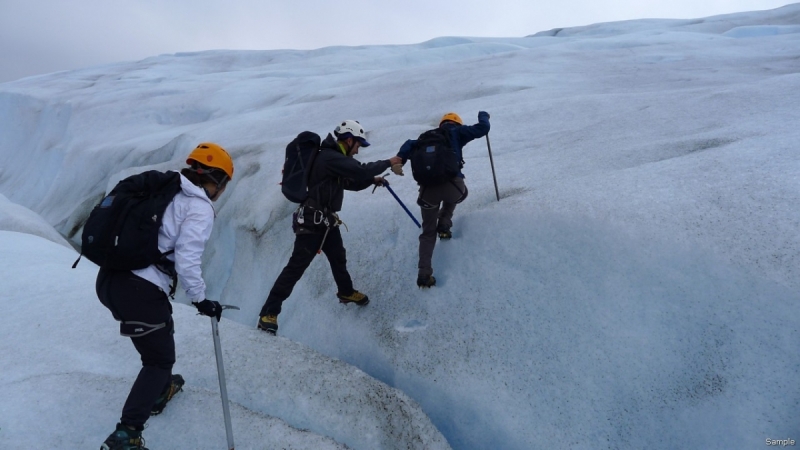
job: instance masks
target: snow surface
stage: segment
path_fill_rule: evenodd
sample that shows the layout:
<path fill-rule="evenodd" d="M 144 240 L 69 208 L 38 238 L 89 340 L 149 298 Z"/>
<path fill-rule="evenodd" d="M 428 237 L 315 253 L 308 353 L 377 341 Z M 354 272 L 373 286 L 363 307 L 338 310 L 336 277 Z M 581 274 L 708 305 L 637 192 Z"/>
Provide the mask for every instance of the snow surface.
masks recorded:
<path fill-rule="evenodd" d="M 236 177 L 217 206 L 218 217 L 204 265 L 210 297 L 241 307 L 220 324 L 238 448 L 453 448 L 457 449 L 602 448 L 756 448 L 769 439 L 800 439 L 799 274 L 800 126 L 800 3 L 773 10 L 680 21 L 648 19 L 549 31 L 525 38 L 444 37 L 409 46 L 330 47 L 311 51 L 217 51 L 159 56 L 139 61 L 46 75 L 0 84 L 0 189 L 0 228 L 40 235 L 40 221 L 10 202 L 26 207 L 76 244 L 89 210 L 118 179 L 144 169 L 180 168 L 187 153 L 200 141 L 218 141 L 235 156 Z M 465 147 L 468 198 L 456 211 L 453 240 L 439 243 L 433 256 L 437 287 L 422 291 L 415 287 L 418 229 L 387 191 L 348 193 L 341 216 L 350 230 L 344 236 L 355 286 L 373 299 L 366 309 L 339 305 L 325 258 L 316 259 L 284 305 L 278 339 L 255 331 L 258 310 L 291 251 L 290 205 L 277 188 L 285 144 L 301 130 L 326 133 L 342 118 L 360 119 L 373 145 L 358 156 L 363 161 L 387 158 L 451 109 L 473 124 L 480 109 L 492 113 L 491 145 L 502 201 L 496 201 L 485 139 Z M 95 269 L 88 261 L 70 270 L 76 251 L 16 232 L 1 232 L 4 300 L 1 371 L 0 448 L 26 448 L 46 442 L 74 448 L 98 445 L 112 428 L 137 369 L 137 356 L 92 292 Z M 145 432 L 153 448 L 222 448 L 224 437 L 208 320 L 176 304 L 177 371 L 187 377 L 187 389 Z M 419 218 L 414 180 L 391 176 L 395 191 Z"/>
<path fill-rule="evenodd" d="M 0 194 L 0 230 L 9 231 L 17 231 L 42 237 L 49 240 L 67 247 L 72 248 L 69 242 L 50 225 L 42 219 L 39 215 L 24 207 L 11 202 L 7 199 L 4 195 Z"/>
<path fill-rule="evenodd" d="M 0 267 L 4 276 L 3 291 L 10 294 L 0 323 L 7 337 L 0 342 L 4 369 L 0 391 L 0 449 L 33 448 L 49 442 L 55 448 L 98 448 L 113 427 L 139 368 L 138 356 L 127 338 L 120 338 L 118 325 L 92 293 L 97 267 L 90 262 L 81 262 L 75 270 L 69 268 L 76 255 L 73 251 L 28 234 L 0 230 Z M 361 448 L 450 448 L 414 400 L 342 361 L 326 357 L 301 344 L 280 337 L 272 339 L 261 332 L 226 320 L 219 324 L 237 448 L 251 449 L 266 448 L 330 449 Z M 179 360 L 174 369 L 188 380 L 183 392 L 176 396 L 162 415 L 151 419 L 145 437 L 150 448 L 190 449 L 224 448 L 226 439 L 209 318 L 197 315 L 193 307 L 177 304 L 174 312 Z"/>

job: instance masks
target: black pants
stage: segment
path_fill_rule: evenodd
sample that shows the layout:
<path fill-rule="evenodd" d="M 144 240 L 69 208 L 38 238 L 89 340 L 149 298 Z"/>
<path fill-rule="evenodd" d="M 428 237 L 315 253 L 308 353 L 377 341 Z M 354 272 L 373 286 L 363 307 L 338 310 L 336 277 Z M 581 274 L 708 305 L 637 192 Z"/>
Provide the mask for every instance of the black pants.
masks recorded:
<path fill-rule="evenodd" d="M 294 249 L 289 261 L 275 282 L 261 311 L 260 316 L 280 314 L 282 304 L 290 295 L 294 287 L 310 264 L 321 245 L 330 265 L 333 276 L 338 288 L 338 292 L 344 295 L 350 295 L 354 291 L 352 281 L 346 267 L 346 253 L 339 228 L 335 227 L 330 229 L 323 244 L 323 234 L 297 234 L 295 238 Z"/>
<path fill-rule="evenodd" d="M 125 322 L 132 321 L 153 324 L 166 323 L 166 326 L 143 336 L 130 338 L 141 357 L 142 367 L 124 405 L 120 422 L 133 427 L 142 427 L 148 419 L 153 405 L 169 384 L 175 359 L 174 329 L 172 317 L 172 308 L 165 293 L 154 284 L 135 275 L 129 271 L 110 271 L 101 269 L 98 274 L 96 285 L 96 292 L 101 303 L 109 309 L 116 320 Z"/>

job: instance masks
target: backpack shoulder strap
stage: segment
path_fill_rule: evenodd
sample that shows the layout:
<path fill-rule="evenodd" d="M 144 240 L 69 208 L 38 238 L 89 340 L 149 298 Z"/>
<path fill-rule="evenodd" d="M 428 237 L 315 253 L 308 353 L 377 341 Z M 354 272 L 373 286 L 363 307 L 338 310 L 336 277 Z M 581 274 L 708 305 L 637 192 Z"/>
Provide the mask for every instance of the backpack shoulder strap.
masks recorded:
<path fill-rule="evenodd" d="M 306 163 L 304 171 L 304 183 L 306 186 L 309 193 L 320 186 L 322 182 L 318 183 L 314 186 L 309 186 L 311 173 L 315 162 L 320 151 L 321 141 L 321 137 L 315 133 L 308 131 L 298 134 L 298 153 L 300 153 L 300 143 L 304 142 L 313 146 L 313 149 L 309 155 L 308 161 Z M 299 140 L 303 135 L 303 141 Z"/>

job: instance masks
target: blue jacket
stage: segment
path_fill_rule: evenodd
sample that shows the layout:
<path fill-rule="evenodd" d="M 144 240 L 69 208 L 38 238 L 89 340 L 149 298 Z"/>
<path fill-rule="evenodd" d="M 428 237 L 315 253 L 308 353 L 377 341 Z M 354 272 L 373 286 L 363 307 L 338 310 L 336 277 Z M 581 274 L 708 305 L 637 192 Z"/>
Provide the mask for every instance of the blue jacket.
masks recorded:
<path fill-rule="evenodd" d="M 450 141 L 457 156 L 460 161 L 464 160 L 462 150 L 464 145 L 475 139 L 480 138 L 488 134 L 490 129 L 489 114 L 483 111 L 478 113 L 478 123 L 470 126 L 466 125 L 461 125 L 451 122 L 446 122 L 439 126 L 449 131 L 450 135 Z M 403 165 L 410 157 L 417 140 L 407 140 L 401 147 L 396 156 L 403 158 Z M 464 174 L 459 171 L 458 177 L 464 178 Z"/>

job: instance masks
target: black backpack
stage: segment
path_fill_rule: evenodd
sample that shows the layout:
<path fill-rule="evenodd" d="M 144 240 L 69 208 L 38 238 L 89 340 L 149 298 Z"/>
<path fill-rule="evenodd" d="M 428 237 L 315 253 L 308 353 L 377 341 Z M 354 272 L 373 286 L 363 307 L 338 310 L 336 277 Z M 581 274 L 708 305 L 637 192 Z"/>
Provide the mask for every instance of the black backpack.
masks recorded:
<path fill-rule="evenodd" d="M 282 173 L 281 190 L 284 196 L 290 201 L 296 203 L 303 203 L 308 196 L 308 179 L 311 166 L 316 158 L 320 146 L 321 140 L 320 136 L 315 133 L 308 131 L 303 131 L 286 146 L 285 159 Z"/>
<path fill-rule="evenodd" d="M 413 178 L 422 186 L 431 186 L 443 184 L 458 175 L 461 166 L 459 160 L 451 144 L 448 130 L 437 128 L 425 132 L 420 135 L 411 153 L 410 160 Z"/>
<path fill-rule="evenodd" d="M 158 248 L 158 232 L 162 224 L 164 213 L 168 205 L 181 189 L 181 178 L 178 172 L 161 172 L 153 170 L 129 177 L 119 182 L 111 192 L 92 210 L 83 228 L 81 255 L 103 268 L 118 270 L 133 270 L 146 268 L 154 263 L 164 272 L 174 276 L 174 265 L 164 257 L 174 251 L 161 253 Z M 73 266 L 77 266 L 80 256 Z"/>

